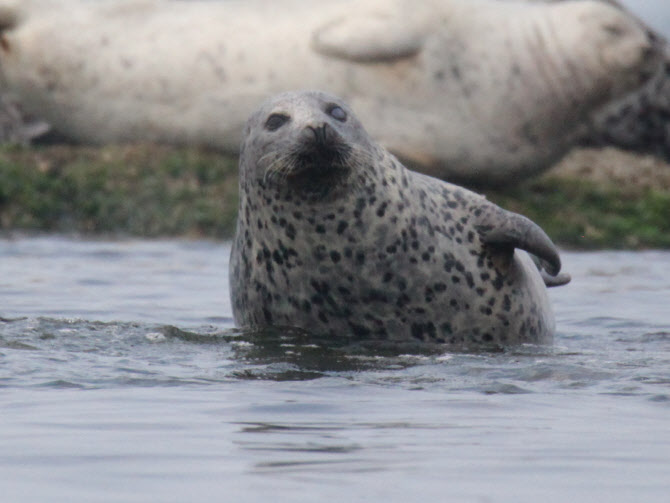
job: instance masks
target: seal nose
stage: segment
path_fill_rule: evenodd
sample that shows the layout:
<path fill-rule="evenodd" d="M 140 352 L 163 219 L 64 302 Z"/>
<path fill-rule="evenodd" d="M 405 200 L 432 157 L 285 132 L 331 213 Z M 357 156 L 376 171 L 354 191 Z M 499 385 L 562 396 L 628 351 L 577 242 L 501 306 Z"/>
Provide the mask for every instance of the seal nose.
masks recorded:
<path fill-rule="evenodd" d="M 331 141 L 333 136 L 333 132 L 332 127 L 327 124 L 328 123 L 324 123 L 319 126 L 313 126 L 309 125 L 305 129 L 311 131 L 314 140 L 317 145 L 322 146 L 327 144 Z"/>

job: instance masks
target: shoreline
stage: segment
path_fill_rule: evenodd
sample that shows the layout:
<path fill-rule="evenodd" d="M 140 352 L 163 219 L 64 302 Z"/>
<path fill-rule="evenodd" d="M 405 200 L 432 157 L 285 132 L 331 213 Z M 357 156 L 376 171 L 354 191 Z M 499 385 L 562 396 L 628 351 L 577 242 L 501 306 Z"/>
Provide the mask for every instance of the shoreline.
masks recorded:
<path fill-rule="evenodd" d="M 172 237 L 227 239 L 234 233 L 237 205 L 237 157 L 201 149 L 147 144 L 98 147 L 62 145 L 40 146 L 0 146 L 0 232 L 50 232 L 88 236 L 143 237 L 153 238 Z M 670 165 L 654 157 L 632 154 L 611 148 L 601 149 L 576 149 L 544 174 L 503 189 L 474 189 L 506 209 L 526 215 L 540 225 L 560 247 L 576 250 L 670 248 Z"/>

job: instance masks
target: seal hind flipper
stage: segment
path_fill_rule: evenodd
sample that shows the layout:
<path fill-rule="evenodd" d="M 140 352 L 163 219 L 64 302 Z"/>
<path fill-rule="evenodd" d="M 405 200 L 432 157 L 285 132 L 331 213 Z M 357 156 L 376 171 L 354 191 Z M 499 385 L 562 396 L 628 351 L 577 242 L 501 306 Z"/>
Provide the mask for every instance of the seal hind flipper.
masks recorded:
<path fill-rule="evenodd" d="M 317 52 L 326 56 L 362 63 L 386 62 L 409 57 L 419 52 L 423 44 L 423 35 L 421 30 L 413 23 L 398 13 L 370 12 L 342 17 L 324 25 L 313 33 L 312 46 Z"/>
<path fill-rule="evenodd" d="M 560 273 L 555 276 L 549 275 L 543 268 L 539 268 L 540 274 L 544 282 L 545 286 L 549 288 L 554 287 L 562 286 L 568 284 L 572 279 L 570 274 L 566 273 Z"/>
<path fill-rule="evenodd" d="M 486 245 L 497 248 L 506 249 L 512 252 L 516 247 L 538 257 L 541 267 L 548 275 L 558 277 L 561 267 L 561 263 L 558 251 L 554 244 L 544 231 L 536 224 L 524 216 L 491 206 L 493 210 L 482 214 L 478 229 L 482 242 Z"/>
<path fill-rule="evenodd" d="M 572 279 L 570 274 L 561 272 L 556 275 L 550 275 L 544 268 L 539 258 L 534 255 L 529 255 L 535 264 L 546 287 L 555 287 L 562 286 L 569 283 Z"/>

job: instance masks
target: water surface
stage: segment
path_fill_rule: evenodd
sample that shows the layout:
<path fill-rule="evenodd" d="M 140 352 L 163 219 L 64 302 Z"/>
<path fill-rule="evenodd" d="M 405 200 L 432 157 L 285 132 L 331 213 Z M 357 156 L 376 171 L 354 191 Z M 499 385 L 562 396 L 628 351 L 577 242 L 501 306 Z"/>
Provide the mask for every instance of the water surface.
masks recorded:
<path fill-rule="evenodd" d="M 550 290 L 560 329 L 553 347 L 525 347 L 502 353 L 392 352 L 367 348 L 349 351 L 295 334 L 246 334 L 233 330 L 227 286 L 228 243 L 192 241 L 90 241 L 53 237 L 22 237 L 0 240 L 0 489 L 7 502 L 189 502 L 207 499 L 218 501 L 461 501 L 466 502 L 667 501 L 670 478 L 670 252 L 564 253 L 565 268 L 575 277 L 570 286 Z"/>
<path fill-rule="evenodd" d="M 670 3 L 666 0 L 620 0 L 624 5 L 661 34 L 667 38 L 670 38 Z"/>

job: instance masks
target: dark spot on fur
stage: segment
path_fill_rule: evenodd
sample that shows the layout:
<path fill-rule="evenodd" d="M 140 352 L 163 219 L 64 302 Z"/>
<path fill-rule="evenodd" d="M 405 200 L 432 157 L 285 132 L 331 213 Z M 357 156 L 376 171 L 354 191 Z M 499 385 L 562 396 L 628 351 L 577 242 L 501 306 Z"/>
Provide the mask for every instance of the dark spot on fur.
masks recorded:
<path fill-rule="evenodd" d="M 511 310 L 511 301 L 509 295 L 505 295 L 503 299 L 503 303 L 502 305 L 503 309 L 507 312 L 510 312 Z"/>
<path fill-rule="evenodd" d="M 323 261 L 327 256 L 327 251 L 325 245 L 321 244 L 316 246 L 313 250 L 313 254 L 314 258 L 318 261 Z"/>
<path fill-rule="evenodd" d="M 408 295 L 404 293 L 398 297 L 396 301 L 396 305 L 398 308 L 402 308 L 407 305 L 410 301 L 410 299 Z"/>
<path fill-rule="evenodd" d="M 348 324 L 355 336 L 359 338 L 364 338 L 368 337 L 371 333 L 370 329 L 362 325 L 349 321 Z"/>
<path fill-rule="evenodd" d="M 283 265 L 284 261 L 278 250 L 275 250 L 272 255 L 273 256 L 273 260 L 279 265 Z"/>
<path fill-rule="evenodd" d="M 382 291 L 377 289 L 372 289 L 361 299 L 365 303 L 387 303 L 388 299 L 387 295 Z"/>
<path fill-rule="evenodd" d="M 286 235 L 289 239 L 294 240 L 296 236 L 296 231 L 294 225 L 290 223 L 286 226 L 285 231 Z"/>

